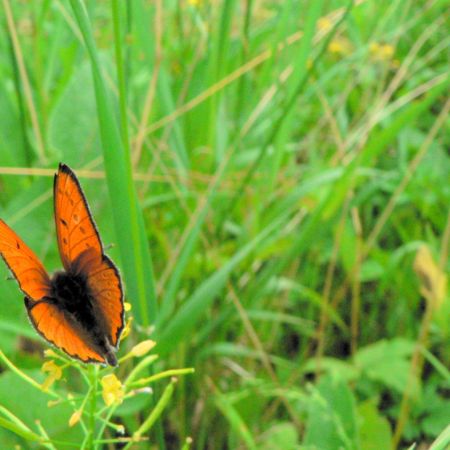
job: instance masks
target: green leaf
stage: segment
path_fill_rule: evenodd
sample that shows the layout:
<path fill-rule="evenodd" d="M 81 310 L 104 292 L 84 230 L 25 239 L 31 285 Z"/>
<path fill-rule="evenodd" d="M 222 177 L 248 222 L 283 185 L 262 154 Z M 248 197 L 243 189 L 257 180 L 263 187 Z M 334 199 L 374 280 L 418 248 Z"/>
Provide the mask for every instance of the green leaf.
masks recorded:
<path fill-rule="evenodd" d="M 410 372 L 410 357 L 414 349 L 415 343 L 402 338 L 397 338 L 390 340 L 382 340 L 376 343 L 360 349 L 355 356 L 355 363 L 371 380 L 378 381 L 402 394 L 407 386 Z M 417 396 L 419 392 L 419 382 L 416 378 L 411 387 L 411 394 Z"/>
<path fill-rule="evenodd" d="M 309 403 L 308 416 L 303 444 L 314 446 L 321 449 L 337 450 L 342 448 L 355 450 L 359 448 L 359 442 L 355 400 L 352 392 L 344 381 L 339 377 L 327 375 L 320 379 L 319 384 L 313 388 Z"/>
<path fill-rule="evenodd" d="M 389 421 L 379 413 L 376 402 L 372 400 L 368 400 L 358 406 L 359 430 L 360 436 L 361 450 L 392 450 L 392 445 L 391 441 L 392 439 L 391 427 Z"/>
<path fill-rule="evenodd" d="M 216 405 L 225 417 L 229 423 L 231 428 L 245 443 L 247 448 L 251 450 L 256 450 L 256 443 L 251 433 L 246 424 L 241 417 L 230 401 L 228 401 L 227 397 L 220 393 L 216 393 L 214 397 L 214 401 Z"/>
<path fill-rule="evenodd" d="M 279 422 L 279 423 L 273 425 L 268 429 L 264 431 L 264 439 L 262 444 L 257 448 L 260 450 L 297 450 L 299 446 L 297 431 L 294 425 L 290 423 Z"/>
<path fill-rule="evenodd" d="M 62 402 L 52 407 L 47 406 L 48 401 L 52 398 L 47 394 L 38 390 L 8 370 L 0 375 L 0 392 L 1 406 L 12 412 L 16 416 L 23 422 L 30 432 L 37 433 L 35 421 L 39 421 L 48 434 L 55 440 L 81 442 L 81 429 L 79 426 L 69 427 L 69 420 L 73 412 L 73 408 L 66 402 Z M 37 371 L 26 371 L 25 373 L 32 378 L 41 382 L 44 380 L 44 375 Z"/>

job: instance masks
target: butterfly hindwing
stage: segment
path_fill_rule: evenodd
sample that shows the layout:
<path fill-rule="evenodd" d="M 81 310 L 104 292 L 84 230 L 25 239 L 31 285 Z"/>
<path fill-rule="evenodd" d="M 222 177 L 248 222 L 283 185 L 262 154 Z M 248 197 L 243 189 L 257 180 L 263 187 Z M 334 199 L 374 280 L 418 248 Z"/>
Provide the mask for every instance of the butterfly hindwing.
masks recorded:
<path fill-rule="evenodd" d="M 70 356 L 85 362 L 92 362 L 105 363 L 105 358 L 89 347 L 80 332 L 81 331 L 74 328 L 61 310 L 55 305 L 46 300 L 42 300 L 37 302 L 30 302 L 26 298 L 25 301 L 28 314 L 32 323 L 37 331 L 48 341 L 64 351 Z"/>
<path fill-rule="evenodd" d="M 119 274 L 115 266 L 108 256 L 104 255 L 99 255 L 92 249 L 87 249 L 72 263 L 72 270 L 85 276 L 90 295 L 95 299 L 95 306 L 105 321 L 105 325 L 108 331 L 108 339 L 113 347 L 117 346 L 124 323 L 124 313 L 122 288 Z"/>
<path fill-rule="evenodd" d="M 38 300 L 48 295 L 50 291 L 50 278 L 42 264 L 34 253 L 19 237 L 4 221 L 0 219 L 0 254 L 3 258 L 19 284 L 21 290 L 30 298 L 34 300 Z"/>
<path fill-rule="evenodd" d="M 122 298 L 122 292 L 121 281 L 116 268 L 110 259 L 105 254 L 96 269 L 88 274 L 88 284 L 94 295 L 100 308 L 107 319 L 108 326 L 110 331 L 111 343 L 116 348 L 124 325 L 124 308 Z"/>

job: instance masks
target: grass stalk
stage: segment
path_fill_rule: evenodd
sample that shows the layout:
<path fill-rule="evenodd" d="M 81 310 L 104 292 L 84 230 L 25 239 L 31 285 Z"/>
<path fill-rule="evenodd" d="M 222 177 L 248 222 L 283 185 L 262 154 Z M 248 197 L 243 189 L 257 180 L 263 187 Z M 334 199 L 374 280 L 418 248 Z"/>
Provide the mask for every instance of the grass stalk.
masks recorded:
<path fill-rule="evenodd" d="M 137 203 L 137 198 L 133 182 L 129 146 L 123 144 L 122 134 L 119 132 L 111 103 L 102 74 L 101 65 L 86 10 L 82 0 L 69 0 L 84 40 L 91 64 L 98 111 L 98 117 L 102 142 L 105 168 L 111 202 L 114 208 L 112 209 L 118 242 L 130 301 L 137 304 L 136 312 L 141 323 L 148 325 L 156 316 L 156 300 L 152 264 L 146 238 L 143 218 Z M 123 71 L 123 66 L 119 64 L 118 68 Z"/>

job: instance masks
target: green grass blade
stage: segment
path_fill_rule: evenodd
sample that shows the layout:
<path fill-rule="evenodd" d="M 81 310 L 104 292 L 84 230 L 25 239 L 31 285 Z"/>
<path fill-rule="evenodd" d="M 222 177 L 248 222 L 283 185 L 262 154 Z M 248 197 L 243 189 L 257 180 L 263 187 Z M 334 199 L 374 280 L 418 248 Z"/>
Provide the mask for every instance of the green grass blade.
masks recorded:
<path fill-rule="evenodd" d="M 211 69 L 209 75 L 209 85 L 213 85 L 217 80 L 221 79 L 226 69 L 226 65 L 223 56 L 229 54 L 228 48 L 230 44 L 232 18 L 234 9 L 236 4 L 235 0 L 224 0 L 220 17 L 220 24 L 214 37 L 212 45 L 211 60 Z M 211 146 L 214 150 L 216 164 L 218 165 L 223 157 L 227 142 L 227 137 L 222 135 L 224 132 L 222 111 L 220 105 L 223 92 L 217 92 L 208 102 L 208 110 L 206 131 L 208 132 L 206 144 Z"/>
<path fill-rule="evenodd" d="M 351 183 L 355 183 L 354 173 L 359 167 L 370 166 L 388 147 L 397 137 L 399 132 L 416 121 L 436 100 L 450 85 L 450 77 L 448 77 L 429 91 L 425 97 L 418 101 L 409 104 L 403 109 L 393 116 L 391 123 L 383 129 L 376 129 L 372 134 L 364 148 L 347 167 L 339 183 L 335 185 L 329 195 L 328 205 L 326 207 L 326 215 L 329 216 L 341 206 L 344 198 L 347 194 Z"/>
<path fill-rule="evenodd" d="M 231 427 L 235 432 L 245 443 L 245 448 L 252 450 L 256 450 L 257 446 L 251 432 L 246 424 L 238 412 L 233 406 L 226 396 L 220 393 L 216 393 L 215 398 L 215 403 L 218 408 L 224 415 L 228 421 Z"/>
<path fill-rule="evenodd" d="M 149 39 L 148 35 L 149 31 L 149 24 L 152 24 L 154 20 L 153 5 L 146 4 L 143 0 L 137 0 L 129 4 L 133 11 L 133 25 L 135 30 L 136 42 L 136 46 L 141 51 L 145 57 L 146 64 L 150 70 L 155 70 L 156 63 L 155 56 L 157 58 L 154 39 Z M 190 158 L 185 143 L 184 132 L 178 120 L 171 123 L 167 139 L 169 148 L 173 149 L 175 166 L 180 176 L 184 176 L 190 165 Z M 158 109 L 163 116 L 169 115 L 175 111 L 177 106 L 175 97 L 171 88 L 173 81 L 170 75 L 170 71 L 166 67 L 163 60 L 158 69 L 159 71 L 156 86 L 156 93 L 159 102 Z"/>
<path fill-rule="evenodd" d="M 194 251 L 199 238 L 201 229 L 207 214 L 208 209 L 206 206 L 201 212 L 186 241 L 180 253 L 179 257 L 168 282 L 164 295 L 161 301 L 161 307 L 156 324 L 156 327 L 161 326 L 169 317 L 174 312 L 176 296 L 186 267 Z"/>
<path fill-rule="evenodd" d="M 29 441 L 38 442 L 42 442 L 43 438 L 29 430 L 21 427 L 10 421 L 0 417 L 0 427 L 4 428 Z"/>
<path fill-rule="evenodd" d="M 448 425 L 432 444 L 430 448 L 430 450 L 441 450 L 448 449 L 450 444 L 450 425 Z"/>
<path fill-rule="evenodd" d="M 166 327 L 161 330 L 156 330 L 156 340 L 158 343 L 158 353 L 162 355 L 167 353 L 180 343 L 184 337 L 192 331 L 196 326 L 202 315 L 213 300 L 220 293 L 233 269 L 257 247 L 263 244 L 266 239 L 270 236 L 270 240 L 276 237 L 276 231 L 280 230 L 285 217 L 281 217 L 274 221 L 262 231 L 252 240 L 239 251 L 219 270 L 214 273 L 201 284 L 185 302 Z"/>
<path fill-rule="evenodd" d="M 156 303 L 152 265 L 146 239 L 143 218 L 137 202 L 137 198 L 133 182 L 130 156 L 123 144 L 101 69 L 101 65 L 84 4 L 81 0 L 70 0 L 71 5 L 84 40 L 91 64 L 98 110 L 98 117 L 103 148 L 104 161 L 109 192 L 113 209 L 113 214 L 118 242 L 127 289 L 127 296 L 133 304 L 137 305 L 136 311 L 138 318 L 143 324 L 147 324 L 156 317 Z"/>

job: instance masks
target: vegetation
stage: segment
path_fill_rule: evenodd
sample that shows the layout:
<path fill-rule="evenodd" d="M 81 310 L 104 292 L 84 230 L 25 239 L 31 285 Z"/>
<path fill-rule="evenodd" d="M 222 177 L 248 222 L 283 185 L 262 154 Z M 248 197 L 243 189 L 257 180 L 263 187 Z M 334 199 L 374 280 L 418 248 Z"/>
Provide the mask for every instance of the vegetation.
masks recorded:
<path fill-rule="evenodd" d="M 121 269 L 131 310 L 127 314 L 130 333 L 121 343 L 118 369 L 87 367 L 65 359 L 56 349 L 50 352 L 28 322 L 16 282 L 0 282 L 0 440 L 2 448 L 69 448 L 320 449 L 448 448 L 450 441 L 449 365 L 450 311 L 446 280 L 450 234 L 449 135 L 448 2 L 399 0 L 265 1 L 135 0 L 131 2 L 67 0 L 32 2 L 2 1 L 0 16 L 4 31 L 0 36 L 0 215 L 53 271 L 61 267 L 53 224 L 52 179 L 59 161 L 70 165 L 79 177 L 109 255 Z M 5 280 L 9 271 L 2 263 L 0 276 Z"/>

